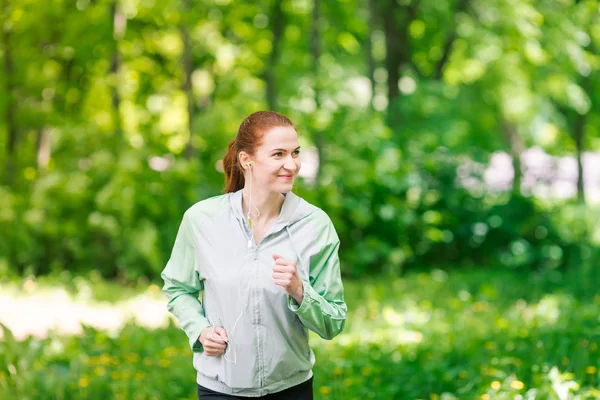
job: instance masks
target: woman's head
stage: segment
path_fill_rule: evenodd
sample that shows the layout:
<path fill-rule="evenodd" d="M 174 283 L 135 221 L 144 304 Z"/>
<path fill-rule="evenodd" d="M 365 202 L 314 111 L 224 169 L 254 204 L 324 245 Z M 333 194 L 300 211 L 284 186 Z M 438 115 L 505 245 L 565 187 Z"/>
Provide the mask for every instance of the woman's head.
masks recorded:
<path fill-rule="evenodd" d="M 225 176 L 225 193 L 236 191 L 244 187 L 246 176 L 251 173 L 255 187 L 281 193 L 290 191 L 301 166 L 299 155 L 299 146 L 297 133 L 293 124 L 288 118 L 279 113 L 271 111 L 259 111 L 248 116 L 240 125 L 237 136 L 229 143 L 229 147 L 223 161 Z"/>

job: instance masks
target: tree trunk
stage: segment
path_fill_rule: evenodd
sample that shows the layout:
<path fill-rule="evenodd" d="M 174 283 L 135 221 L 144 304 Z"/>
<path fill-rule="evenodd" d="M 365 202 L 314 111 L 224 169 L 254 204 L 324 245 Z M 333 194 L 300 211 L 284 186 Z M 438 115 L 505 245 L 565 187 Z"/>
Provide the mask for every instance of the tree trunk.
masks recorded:
<path fill-rule="evenodd" d="M 16 103 L 14 97 L 14 63 L 12 53 L 12 28 L 4 20 L 2 25 L 4 48 L 4 73 L 6 81 L 5 93 L 6 93 L 5 121 L 8 137 L 6 151 L 6 163 L 7 182 L 11 185 L 14 183 L 16 170 L 16 155 L 18 136 L 18 131 L 16 123 Z M 7 19 L 10 14 L 10 9 L 9 0 L 5 0 L 4 5 L 3 14 Z"/>
<path fill-rule="evenodd" d="M 382 17 L 386 44 L 386 59 L 385 63 L 388 74 L 388 103 L 390 106 L 399 95 L 399 89 L 398 85 L 399 79 L 399 69 L 403 59 L 402 38 L 395 16 L 399 7 L 396 1 L 388 1 L 382 13 Z"/>
<path fill-rule="evenodd" d="M 398 128 L 400 123 L 400 117 L 394 109 L 393 105 L 395 101 L 400 95 L 399 87 L 400 73 L 400 69 L 403 65 L 412 64 L 412 58 L 410 42 L 410 37 L 408 29 L 413 20 L 415 20 L 418 6 L 418 0 L 412 0 L 409 5 L 400 6 L 396 0 L 385 0 L 383 6 L 380 11 L 384 29 L 386 44 L 386 67 L 388 74 L 388 125 L 392 128 Z"/>
<path fill-rule="evenodd" d="M 195 155 L 195 149 L 193 145 L 193 134 L 194 136 L 193 122 L 196 109 L 193 95 L 192 84 L 192 79 L 193 67 L 191 49 L 189 31 L 186 23 L 181 23 L 180 29 L 183 45 L 182 63 L 184 74 L 183 90 L 186 94 L 187 102 L 188 126 L 189 132 L 189 138 L 184 153 L 186 158 L 193 158 Z M 190 0 L 183 0 L 182 3 L 184 16 L 190 8 Z"/>
<path fill-rule="evenodd" d="M 264 74 L 264 78 L 266 85 L 266 98 L 269 110 L 278 111 L 277 100 L 276 67 L 279 59 L 281 39 L 282 39 L 285 25 L 284 15 L 282 7 L 282 0 L 276 0 L 271 11 L 270 19 L 272 26 L 272 50 Z"/>
<path fill-rule="evenodd" d="M 573 134 L 576 147 L 576 155 L 578 168 L 577 189 L 577 196 L 579 203 L 585 204 L 584 172 L 583 165 L 583 156 L 584 128 L 586 119 L 586 115 L 578 115 L 574 128 Z"/>
<path fill-rule="evenodd" d="M 124 15 L 120 11 L 118 3 L 118 0 L 113 0 L 111 4 L 111 13 L 113 24 L 113 29 L 114 47 L 110 67 L 110 74 L 114 80 L 112 85 L 111 94 L 111 98 L 113 114 L 113 119 L 115 127 L 115 131 L 118 137 L 122 139 L 123 135 L 120 114 L 120 105 L 121 101 L 119 93 L 119 80 L 121 60 L 118 48 L 119 41 L 124 37 L 127 21 Z M 117 146 L 120 146 L 120 141 L 117 141 Z"/>
<path fill-rule="evenodd" d="M 524 145 L 521 138 L 518 133 L 514 123 L 503 118 L 502 123 L 502 132 L 509 146 L 511 152 L 514 175 L 512 183 L 512 192 L 517 195 L 521 193 L 522 170 L 521 163 L 521 155 L 524 150 Z"/>

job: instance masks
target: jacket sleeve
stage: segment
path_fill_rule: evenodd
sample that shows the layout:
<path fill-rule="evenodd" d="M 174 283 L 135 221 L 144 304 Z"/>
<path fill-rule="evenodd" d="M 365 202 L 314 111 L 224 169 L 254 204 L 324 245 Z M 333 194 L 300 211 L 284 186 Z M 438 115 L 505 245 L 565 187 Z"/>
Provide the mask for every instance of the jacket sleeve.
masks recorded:
<path fill-rule="evenodd" d="M 199 256 L 193 229 L 189 216 L 186 212 L 180 225 L 170 258 L 161 274 L 164 284 L 162 291 L 168 298 L 167 308 L 177 319 L 181 328 L 189 338 L 189 342 L 194 352 L 202 352 L 203 348 L 198 339 L 203 329 L 211 325 L 204 314 L 203 307 L 197 296 L 203 289 L 203 284 L 199 276 Z"/>
<path fill-rule="evenodd" d="M 297 314 L 304 326 L 318 334 L 321 338 L 329 340 L 341 333 L 345 325 L 347 308 L 344 298 L 344 292 L 341 278 L 338 251 L 340 243 L 331 221 L 326 229 L 325 235 L 328 239 L 318 252 L 310 256 L 309 261 L 310 271 L 309 276 L 310 282 L 303 281 L 304 296 L 300 306 L 292 297 L 288 295 L 288 307 Z"/>

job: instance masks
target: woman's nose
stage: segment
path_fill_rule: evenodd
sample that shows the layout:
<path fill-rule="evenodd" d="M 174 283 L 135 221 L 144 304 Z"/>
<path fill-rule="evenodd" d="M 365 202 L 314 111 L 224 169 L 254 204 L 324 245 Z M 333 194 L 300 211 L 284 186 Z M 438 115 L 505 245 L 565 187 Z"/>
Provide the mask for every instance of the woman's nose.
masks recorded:
<path fill-rule="evenodd" d="M 293 172 L 295 172 L 298 168 L 298 166 L 293 158 L 294 157 L 288 156 L 290 157 L 287 157 L 284 164 L 284 168 Z"/>

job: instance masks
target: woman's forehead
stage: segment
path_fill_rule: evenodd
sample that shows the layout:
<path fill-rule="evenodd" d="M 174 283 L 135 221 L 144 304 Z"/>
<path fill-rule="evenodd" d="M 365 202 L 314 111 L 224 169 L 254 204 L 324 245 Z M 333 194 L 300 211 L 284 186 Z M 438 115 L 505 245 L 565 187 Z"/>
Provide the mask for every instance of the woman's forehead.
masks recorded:
<path fill-rule="evenodd" d="M 267 151 L 278 148 L 282 149 L 293 150 L 298 147 L 298 137 L 296 131 L 293 127 L 274 127 L 269 130 L 265 133 L 263 137 L 262 144 L 260 148 Z"/>

